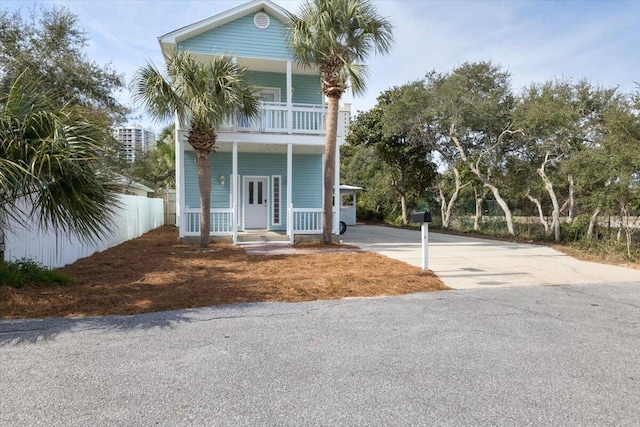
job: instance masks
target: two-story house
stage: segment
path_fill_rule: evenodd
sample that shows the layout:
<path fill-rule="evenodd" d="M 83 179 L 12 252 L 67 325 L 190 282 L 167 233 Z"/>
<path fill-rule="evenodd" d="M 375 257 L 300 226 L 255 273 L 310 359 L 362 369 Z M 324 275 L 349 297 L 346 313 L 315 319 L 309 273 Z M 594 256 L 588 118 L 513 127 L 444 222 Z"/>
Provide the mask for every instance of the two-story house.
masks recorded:
<path fill-rule="evenodd" d="M 285 42 L 287 16 L 285 10 L 268 0 L 255 0 L 240 6 L 158 37 L 163 53 L 176 49 L 188 50 L 200 60 L 206 61 L 216 55 L 229 54 L 240 64 L 248 68 L 247 77 L 257 87 L 261 103 L 261 112 L 258 118 L 250 121 L 239 119 L 218 129 L 217 152 L 210 154 L 212 187 L 211 194 L 211 237 L 231 237 L 234 243 L 241 241 L 244 234 L 253 230 L 286 234 L 292 243 L 296 235 L 322 234 L 323 166 L 326 123 L 326 104 L 320 89 L 319 70 L 299 67 Z M 186 140 L 188 124 L 176 123 L 176 178 L 177 220 L 180 238 L 199 235 L 200 219 L 199 194 L 195 153 Z M 348 104 L 340 110 L 337 146 L 343 142 L 350 111 Z M 334 209 L 334 235 L 338 232 L 339 210 Z M 336 183 L 339 183 L 339 154 L 336 159 Z M 336 184 L 335 200 L 340 200 L 339 189 Z"/>

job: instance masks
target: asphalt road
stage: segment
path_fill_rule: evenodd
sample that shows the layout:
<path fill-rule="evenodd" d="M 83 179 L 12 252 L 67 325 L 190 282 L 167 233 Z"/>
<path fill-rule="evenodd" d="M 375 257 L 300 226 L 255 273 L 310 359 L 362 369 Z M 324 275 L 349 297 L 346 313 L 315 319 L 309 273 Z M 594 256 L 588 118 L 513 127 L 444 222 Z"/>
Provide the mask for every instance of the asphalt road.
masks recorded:
<path fill-rule="evenodd" d="M 365 426 L 370 425 L 489 426 L 637 426 L 640 422 L 640 286 L 629 284 L 613 284 L 477 289 L 381 298 L 293 304 L 263 303 L 125 317 L 0 322 L 0 426 Z"/>

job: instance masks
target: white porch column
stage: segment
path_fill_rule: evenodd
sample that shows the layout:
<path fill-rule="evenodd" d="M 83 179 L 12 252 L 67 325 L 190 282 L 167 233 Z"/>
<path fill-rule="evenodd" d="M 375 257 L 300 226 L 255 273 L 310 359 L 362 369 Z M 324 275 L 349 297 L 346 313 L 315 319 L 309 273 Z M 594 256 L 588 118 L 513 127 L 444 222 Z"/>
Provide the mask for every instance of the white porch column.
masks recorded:
<path fill-rule="evenodd" d="M 291 61 L 287 61 L 286 65 L 286 69 L 287 101 L 287 130 L 289 134 L 292 134 L 293 128 L 293 112 L 292 97 L 293 93 L 292 78 L 292 65 Z"/>
<path fill-rule="evenodd" d="M 238 225 L 239 209 L 239 205 L 238 201 L 239 197 L 238 190 L 238 144 L 235 140 L 232 145 L 232 180 L 231 184 L 232 188 L 232 199 L 233 217 L 232 219 L 233 223 L 232 228 L 233 226 L 233 243 L 237 244 Z"/>
<path fill-rule="evenodd" d="M 290 142 L 287 146 L 287 190 L 286 192 L 287 202 L 286 206 L 291 207 L 293 206 L 292 199 L 292 189 L 293 185 L 292 178 L 292 145 Z M 287 233 L 290 237 L 293 229 L 291 221 L 293 220 L 292 214 L 290 219 L 288 216 L 287 226 L 286 227 Z"/>
<path fill-rule="evenodd" d="M 175 143 L 176 169 L 176 224 L 179 229 L 179 238 L 185 237 L 187 226 L 186 220 L 187 216 L 184 214 L 185 204 L 184 206 L 185 196 L 185 181 L 184 176 L 185 172 L 184 157 L 184 143 L 181 139 L 179 130 L 180 126 L 177 114 L 176 113 L 174 123 L 174 137 Z"/>
<path fill-rule="evenodd" d="M 333 234 L 339 235 L 340 209 L 341 202 L 340 191 L 340 148 L 338 143 L 336 144 L 335 165 L 335 173 L 334 196 L 334 201 L 333 230 Z"/>

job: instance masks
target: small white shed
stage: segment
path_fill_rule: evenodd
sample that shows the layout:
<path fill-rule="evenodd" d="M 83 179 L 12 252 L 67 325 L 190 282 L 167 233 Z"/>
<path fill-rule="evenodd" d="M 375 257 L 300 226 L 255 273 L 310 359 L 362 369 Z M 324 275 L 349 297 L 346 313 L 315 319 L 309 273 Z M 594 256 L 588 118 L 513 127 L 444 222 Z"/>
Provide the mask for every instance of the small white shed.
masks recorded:
<path fill-rule="evenodd" d="M 114 178 L 111 184 L 115 186 L 118 193 L 125 194 L 140 196 L 144 197 L 148 197 L 150 193 L 154 193 L 154 189 L 153 189 L 124 176 L 120 174 L 114 174 Z"/>
<path fill-rule="evenodd" d="M 349 185 L 340 185 L 340 220 L 346 223 L 346 225 L 356 225 L 356 216 L 357 190 L 362 190 L 362 187 L 353 186 Z"/>

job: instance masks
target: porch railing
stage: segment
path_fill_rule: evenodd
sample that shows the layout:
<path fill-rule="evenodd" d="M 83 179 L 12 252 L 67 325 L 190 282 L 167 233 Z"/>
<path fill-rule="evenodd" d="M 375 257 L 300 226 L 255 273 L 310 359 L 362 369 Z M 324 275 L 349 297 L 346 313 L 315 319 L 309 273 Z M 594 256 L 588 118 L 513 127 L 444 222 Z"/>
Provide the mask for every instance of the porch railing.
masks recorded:
<path fill-rule="evenodd" d="M 323 208 L 296 208 L 290 207 L 287 212 L 288 228 L 291 244 L 293 244 L 295 234 L 322 234 L 323 220 Z M 212 208 L 210 212 L 210 236 L 234 236 L 234 243 L 237 242 L 237 227 L 234 227 L 234 208 Z M 185 209 L 186 225 L 185 236 L 199 236 L 200 232 L 200 208 L 193 209 Z M 334 208 L 334 216 L 338 214 Z"/>
<path fill-rule="evenodd" d="M 224 236 L 233 234 L 233 208 L 212 208 L 210 214 L 210 236 Z M 185 209 L 186 221 L 186 227 L 185 236 L 199 236 L 200 232 L 200 208 L 196 209 Z"/>
<path fill-rule="evenodd" d="M 321 208 L 294 208 L 291 205 L 288 210 L 288 216 L 290 235 L 289 233 L 290 243 L 293 245 L 295 241 L 295 234 L 323 234 L 323 224 L 324 210 Z M 335 225 L 339 220 L 338 213 L 334 207 L 333 213 Z M 336 229 L 334 224 L 334 230 Z"/>
<path fill-rule="evenodd" d="M 322 234 L 323 210 L 322 208 L 315 209 L 301 208 L 291 208 L 292 212 L 292 231 L 296 234 Z"/>

